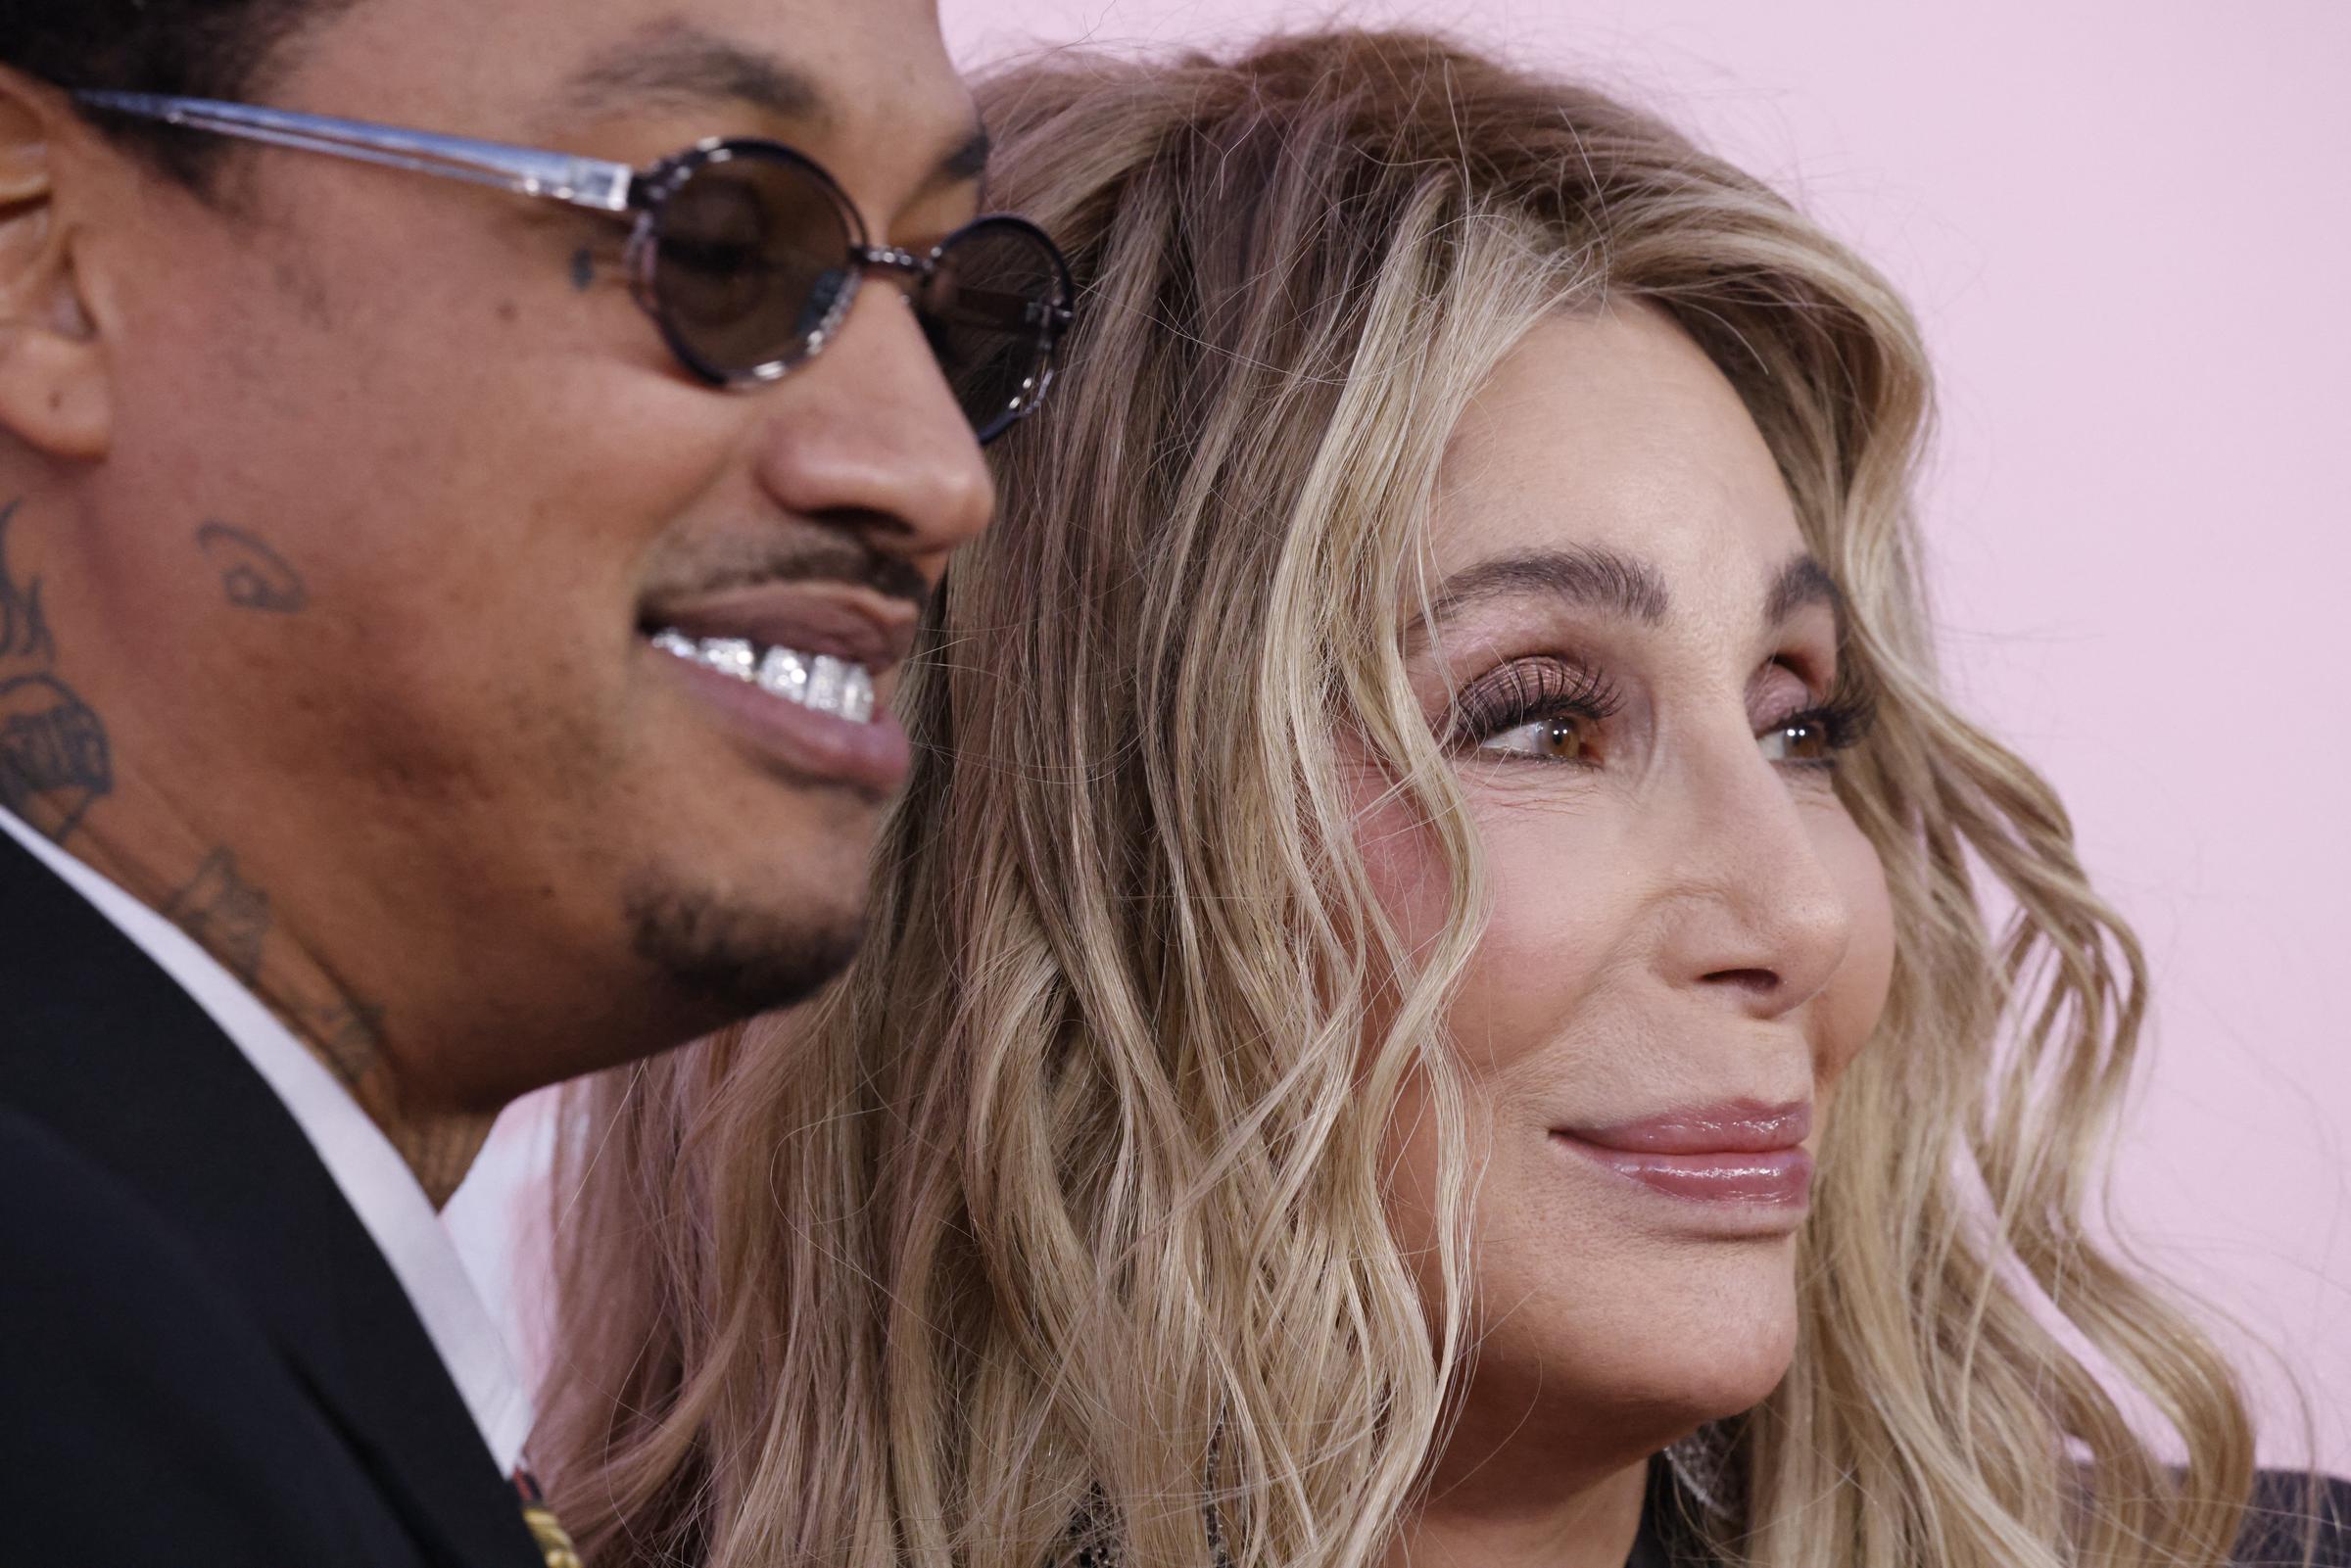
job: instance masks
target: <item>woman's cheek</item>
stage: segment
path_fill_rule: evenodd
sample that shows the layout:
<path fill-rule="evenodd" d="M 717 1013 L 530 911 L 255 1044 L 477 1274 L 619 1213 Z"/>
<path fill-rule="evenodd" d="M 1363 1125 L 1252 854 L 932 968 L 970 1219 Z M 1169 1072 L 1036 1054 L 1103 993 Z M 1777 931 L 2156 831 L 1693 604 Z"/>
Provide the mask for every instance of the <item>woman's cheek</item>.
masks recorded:
<path fill-rule="evenodd" d="M 1360 805 L 1355 820 L 1356 844 L 1381 910 L 1409 951 L 1417 951 L 1442 934 L 1451 912 L 1452 875 L 1435 835 L 1408 804 L 1387 793 L 1385 798 L 1373 798 Z"/>

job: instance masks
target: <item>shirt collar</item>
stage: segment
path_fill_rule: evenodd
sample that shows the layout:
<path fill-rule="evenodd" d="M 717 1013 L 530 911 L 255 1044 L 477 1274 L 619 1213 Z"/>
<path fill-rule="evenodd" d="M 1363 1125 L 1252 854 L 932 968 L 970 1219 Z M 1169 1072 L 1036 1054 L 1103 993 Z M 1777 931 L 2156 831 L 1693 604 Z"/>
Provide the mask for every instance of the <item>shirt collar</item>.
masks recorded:
<path fill-rule="evenodd" d="M 517 1468 L 533 1419 L 531 1401 L 508 1347 L 483 1302 L 440 1215 L 399 1152 L 325 1066 L 251 992 L 179 928 L 1 808 L 0 827 L 72 888 L 185 991 L 234 1044 L 290 1113 L 402 1285 L 503 1474 Z"/>

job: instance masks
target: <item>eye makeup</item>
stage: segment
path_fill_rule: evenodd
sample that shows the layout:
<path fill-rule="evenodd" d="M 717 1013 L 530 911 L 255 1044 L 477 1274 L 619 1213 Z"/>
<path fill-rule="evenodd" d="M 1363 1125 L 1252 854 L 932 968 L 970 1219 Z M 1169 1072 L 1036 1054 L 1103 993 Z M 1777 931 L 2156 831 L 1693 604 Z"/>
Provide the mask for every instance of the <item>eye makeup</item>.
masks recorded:
<path fill-rule="evenodd" d="M 1591 765 L 1588 750 L 1596 730 L 1624 707 L 1622 689 L 1598 669 L 1555 654 L 1511 660 L 1469 684 L 1455 697 L 1445 736 L 1447 746 L 1546 762 Z M 1529 732 L 1530 744 L 1523 748 L 1496 748 L 1490 742 L 1521 731 Z"/>
<path fill-rule="evenodd" d="M 1624 690 L 1610 676 L 1589 664 L 1559 654 L 1512 659 L 1468 684 L 1454 696 L 1442 737 L 1449 749 L 1495 758 L 1592 767 L 1603 761 L 1602 728 L 1625 706 Z M 1781 703 L 1779 712 L 1757 722 L 1754 735 L 1771 762 L 1823 770 L 1867 736 L 1875 718 L 1875 701 L 1858 681 L 1842 677 L 1825 699 Z"/>
<path fill-rule="evenodd" d="M 1874 726 L 1877 708 L 1873 697 L 1858 682 L 1842 680 L 1827 698 L 1760 725 L 1756 735 L 1770 761 L 1823 770 L 1834 767 L 1839 756 L 1861 743 Z"/>

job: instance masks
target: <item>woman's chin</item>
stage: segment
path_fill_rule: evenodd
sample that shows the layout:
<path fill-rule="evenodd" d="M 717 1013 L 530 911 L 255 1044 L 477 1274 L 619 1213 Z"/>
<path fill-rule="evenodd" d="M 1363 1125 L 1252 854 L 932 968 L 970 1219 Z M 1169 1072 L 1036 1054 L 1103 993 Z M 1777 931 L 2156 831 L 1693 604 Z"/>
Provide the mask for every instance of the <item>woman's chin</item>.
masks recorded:
<path fill-rule="evenodd" d="M 1626 1452 L 1654 1452 L 1705 1424 L 1750 1410 L 1772 1395 L 1792 1364 L 1798 1335 L 1797 1307 L 1791 1267 L 1783 1257 L 1743 1259 L 1726 1267 L 1663 1268 L 1633 1266 L 1588 1272 L 1574 1287 L 1547 1293 L 1485 1324 L 1473 1378 L 1474 1400 L 1498 1420 L 1554 1419 Z"/>
<path fill-rule="evenodd" d="M 1724 1346 L 1708 1365 L 1693 1360 L 1646 1369 L 1648 1376 L 1630 1375 L 1614 1389 L 1593 1388 L 1580 1409 L 1600 1413 L 1599 1429 L 1625 1431 L 1632 1447 L 1651 1453 L 1686 1437 L 1706 1424 L 1738 1415 L 1763 1402 L 1781 1383 L 1790 1365 L 1790 1354 L 1771 1345 Z"/>
<path fill-rule="evenodd" d="M 1625 1375 L 1623 1392 L 1687 1429 L 1741 1413 L 1763 1402 L 1783 1381 L 1793 1360 L 1799 1331 L 1793 1281 L 1784 1276 L 1748 1292 L 1698 1293 L 1683 1301 L 1660 1300 L 1651 1304 L 1653 1327 L 1627 1339 L 1620 1364 Z"/>
<path fill-rule="evenodd" d="M 1706 1425 L 1752 1409 L 1769 1397 L 1786 1373 L 1790 1358 L 1763 1346 L 1728 1347 L 1712 1365 L 1702 1367 L 1697 1357 L 1668 1364 L 1633 1360 L 1606 1368 L 1605 1379 L 1591 1363 L 1543 1369 L 1480 1365 L 1447 1444 L 1446 1470 L 1487 1469 L 1507 1450 L 1534 1456 L 1555 1476 L 1580 1475 L 1591 1480 L 1622 1472 L 1689 1437 Z M 1496 1474 L 1508 1474 L 1515 1467 L 1502 1464 Z"/>

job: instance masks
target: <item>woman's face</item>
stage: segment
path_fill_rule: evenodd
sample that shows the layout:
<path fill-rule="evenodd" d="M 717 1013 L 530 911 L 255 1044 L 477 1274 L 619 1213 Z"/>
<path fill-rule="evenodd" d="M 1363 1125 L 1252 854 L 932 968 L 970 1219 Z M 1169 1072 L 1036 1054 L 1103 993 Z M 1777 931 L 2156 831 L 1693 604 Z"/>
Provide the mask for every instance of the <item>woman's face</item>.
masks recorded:
<path fill-rule="evenodd" d="M 1840 692 L 1838 612 L 1764 442 L 1726 378 L 1662 313 L 1638 306 L 1546 322 L 1483 391 L 1449 449 L 1432 543 L 1435 610 L 1409 632 L 1409 672 L 1431 722 L 1447 736 L 1490 874 L 1490 919 L 1447 1023 L 1470 1095 L 1474 1191 L 1470 1268 L 1477 1345 L 1452 1458 L 1533 1438 L 1552 1450 L 1645 1451 L 1763 1399 L 1786 1370 L 1796 1332 L 1794 1248 L 1830 1090 L 1874 1027 L 1887 996 L 1894 944 L 1881 863 L 1832 787 L 1837 754 L 1866 721 Z M 1432 937 L 1445 922 L 1449 879 L 1427 838 L 1388 809 L 1369 809 L 1359 826 L 1384 899 L 1409 937 Z M 1392 1124 L 1393 1216 L 1404 1244 L 1430 1264 L 1437 1146 L 1417 1087 Z"/>

